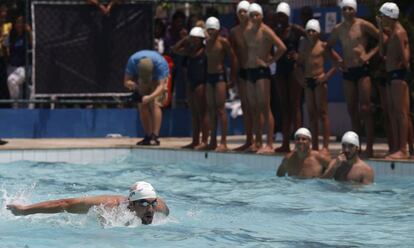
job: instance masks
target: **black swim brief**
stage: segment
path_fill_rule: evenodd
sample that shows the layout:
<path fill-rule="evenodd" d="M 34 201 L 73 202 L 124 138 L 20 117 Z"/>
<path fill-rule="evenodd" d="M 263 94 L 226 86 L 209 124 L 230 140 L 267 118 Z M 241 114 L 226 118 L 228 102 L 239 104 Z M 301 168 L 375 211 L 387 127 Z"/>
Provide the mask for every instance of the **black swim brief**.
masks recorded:
<path fill-rule="evenodd" d="M 209 73 L 207 76 L 207 83 L 212 85 L 214 86 L 219 82 L 227 82 L 227 81 L 226 77 L 224 73 Z"/>
<path fill-rule="evenodd" d="M 395 70 L 388 72 L 387 73 L 387 83 L 390 85 L 393 80 L 398 80 L 405 81 L 408 85 L 410 81 L 410 72 L 406 69 L 398 69 L 400 70 Z"/>
<path fill-rule="evenodd" d="M 306 87 L 311 90 L 314 91 L 317 86 L 316 79 L 314 78 L 306 78 Z"/>
<path fill-rule="evenodd" d="M 368 64 L 364 64 L 364 65 L 358 67 L 354 67 L 348 68 L 349 69 L 345 72 L 343 72 L 343 79 L 349 81 L 356 83 L 358 83 L 361 78 L 368 77 L 370 76 L 369 71 L 369 66 Z"/>
<path fill-rule="evenodd" d="M 247 80 L 247 69 L 243 68 L 240 68 L 238 74 L 239 78 L 243 80 Z"/>
<path fill-rule="evenodd" d="M 257 68 L 251 68 L 247 69 L 247 80 L 253 83 L 256 83 L 258 80 L 263 79 L 271 79 L 271 75 L 269 67 L 259 67 Z"/>

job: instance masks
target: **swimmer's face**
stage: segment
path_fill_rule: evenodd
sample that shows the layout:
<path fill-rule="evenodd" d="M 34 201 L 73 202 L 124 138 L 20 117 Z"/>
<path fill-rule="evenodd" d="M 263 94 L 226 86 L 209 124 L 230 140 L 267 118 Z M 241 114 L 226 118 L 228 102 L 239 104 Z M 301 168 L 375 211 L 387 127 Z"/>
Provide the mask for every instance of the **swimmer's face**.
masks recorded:
<path fill-rule="evenodd" d="M 249 17 L 252 23 L 255 24 L 260 24 L 262 21 L 263 17 L 259 12 L 253 11 L 255 12 L 251 12 L 249 15 Z"/>
<path fill-rule="evenodd" d="M 209 28 L 211 29 L 207 29 L 207 32 L 210 37 L 214 37 L 218 36 L 219 30 L 213 29 Z"/>
<path fill-rule="evenodd" d="M 142 224 L 151 224 L 153 220 L 154 212 L 155 214 L 155 209 L 158 203 L 156 198 L 146 198 L 148 199 L 144 199 L 131 202 L 129 207 L 131 211 L 135 212 L 136 216 L 140 218 L 142 220 Z"/>
<path fill-rule="evenodd" d="M 204 38 L 203 40 L 203 38 L 190 36 L 190 42 L 192 46 L 197 48 L 201 46 L 203 43 Z"/>
<path fill-rule="evenodd" d="M 25 25 L 24 18 L 21 16 L 17 18 L 14 25 L 15 25 L 15 28 L 18 33 L 23 33 L 25 28 Z"/>
<path fill-rule="evenodd" d="M 356 13 L 355 9 L 354 9 L 350 7 L 343 7 L 342 10 L 343 15 L 345 19 L 351 19 L 355 17 Z"/>
<path fill-rule="evenodd" d="M 358 151 L 358 147 L 352 144 L 346 143 L 342 143 L 342 150 L 347 160 L 350 160 L 354 158 Z"/>
<path fill-rule="evenodd" d="M 306 31 L 308 39 L 312 40 L 316 40 L 317 39 L 319 34 L 314 30 L 310 29 Z"/>
<path fill-rule="evenodd" d="M 387 16 L 382 15 L 380 16 L 381 20 L 381 25 L 382 23 L 383 27 L 387 28 L 391 27 L 393 23 L 395 20 Z"/>
<path fill-rule="evenodd" d="M 310 148 L 310 141 L 311 141 L 309 137 L 300 134 L 295 137 L 295 143 L 296 151 L 303 152 L 308 152 Z"/>
<path fill-rule="evenodd" d="M 242 9 L 240 9 L 237 13 L 238 18 L 240 22 L 244 22 L 248 20 L 248 12 L 246 10 Z"/>
<path fill-rule="evenodd" d="M 289 17 L 285 14 L 280 12 L 278 13 L 277 13 L 275 18 L 276 26 L 276 31 L 279 33 L 285 31 L 287 27 L 288 29 L 289 23 Z"/>

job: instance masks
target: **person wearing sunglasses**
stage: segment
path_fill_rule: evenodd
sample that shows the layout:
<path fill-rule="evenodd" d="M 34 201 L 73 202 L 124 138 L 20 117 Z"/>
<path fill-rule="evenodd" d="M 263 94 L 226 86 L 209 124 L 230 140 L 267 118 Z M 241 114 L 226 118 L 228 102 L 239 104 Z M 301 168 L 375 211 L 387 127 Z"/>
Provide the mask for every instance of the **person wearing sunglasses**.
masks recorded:
<path fill-rule="evenodd" d="M 301 127 L 297 130 L 294 135 L 295 141 L 295 149 L 291 152 L 286 155 L 283 160 L 277 171 L 276 175 L 279 177 L 288 176 L 296 177 L 305 179 L 308 178 L 316 178 L 322 176 L 325 170 L 328 166 L 330 162 L 330 157 L 327 155 L 311 149 L 311 144 L 312 136 L 310 131 L 306 128 Z"/>
<path fill-rule="evenodd" d="M 143 181 L 138 181 L 131 186 L 128 197 L 120 195 L 108 195 L 92 196 L 73 198 L 62 199 L 46 201 L 28 205 L 9 204 L 7 207 L 14 215 L 28 215 L 40 213 L 47 214 L 65 212 L 79 214 L 86 214 L 93 207 L 97 206 L 102 206 L 106 208 L 115 208 L 123 204 L 126 204 L 128 209 L 141 219 L 142 224 L 151 224 L 153 220 L 155 212 L 159 212 L 165 215 L 169 215 L 169 209 L 164 201 L 158 197 L 155 190 L 151 184 Z"/>

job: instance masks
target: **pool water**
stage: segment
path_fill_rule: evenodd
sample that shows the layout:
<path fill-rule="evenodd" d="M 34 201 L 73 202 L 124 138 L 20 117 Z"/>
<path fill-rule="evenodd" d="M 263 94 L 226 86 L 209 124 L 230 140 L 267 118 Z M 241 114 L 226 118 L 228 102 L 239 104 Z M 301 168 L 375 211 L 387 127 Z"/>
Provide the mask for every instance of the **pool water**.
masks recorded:
<path fill-rule="evenodd" d="M 195 162 L 163 163 L 142 160 L 131 152 L 130 156 L 104 164 L 44 163 L 25 161 L 0 164 L 0 197 L 1 201 L 0 218 L 0 247 L 186 247 L 392 247 L 414 247 L 414 177 L 384 176 L 376 179 L 376 184 L 362 187 L 328 180 L 305 180 L 275 177 L 275 168 L 257 167 L 253 164 L 233 164 L 209 165 Z M 39 214 L 20 217 L 13 216 L 5 207 L 10 202 L 29 203 L 60 198 L 104 194 L 118 194 L 127 195 L 129 185 L 138 180 L 144 180 L 153 184 L 161 197 L 165 199 L 170 209 L 170 217 L 157 216 L 153 225 L 142 225 L 130 214 L 118 209 L 110 212 L 97 208 L 84 215 L 63 213 L 48 215 Z"/>

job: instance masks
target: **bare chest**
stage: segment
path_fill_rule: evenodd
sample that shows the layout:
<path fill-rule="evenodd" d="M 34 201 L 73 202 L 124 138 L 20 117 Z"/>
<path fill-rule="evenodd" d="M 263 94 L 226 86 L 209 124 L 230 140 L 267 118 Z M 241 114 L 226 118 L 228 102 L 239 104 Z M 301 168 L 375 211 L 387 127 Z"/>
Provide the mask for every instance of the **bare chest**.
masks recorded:
<path fill-rule="evenodd" d="M 303 161 L 298 160 L 300 159 L 295 159 L 291 161 L 291 167 L 289 167 L 288 174 L 290 176 L 295 176 L 299 177 L 308 178 L 319 177 L 322 173 L 322 167 L 316 159 L 312 158 L 308 158 Z"/>

